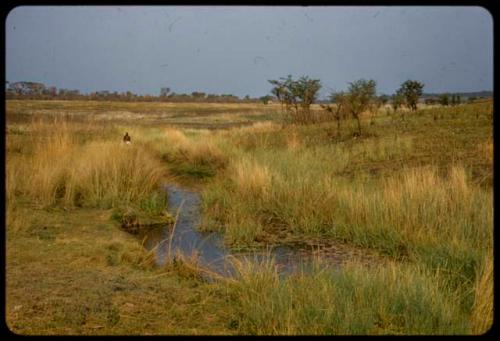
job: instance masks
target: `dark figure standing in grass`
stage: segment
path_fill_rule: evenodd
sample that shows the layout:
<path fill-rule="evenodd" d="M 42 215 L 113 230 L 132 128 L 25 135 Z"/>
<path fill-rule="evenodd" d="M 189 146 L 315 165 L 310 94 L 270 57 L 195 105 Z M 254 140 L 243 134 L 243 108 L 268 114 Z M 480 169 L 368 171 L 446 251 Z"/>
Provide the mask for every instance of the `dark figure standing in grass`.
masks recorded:
<path fill-rule="evenodd" d="M 127 131 L 124 137 L 123 136 L 123 140 L 126 144 L 130 144 L 131 143 L 131 139 L 129 135 L 128 136 L 128 132 Z"/>

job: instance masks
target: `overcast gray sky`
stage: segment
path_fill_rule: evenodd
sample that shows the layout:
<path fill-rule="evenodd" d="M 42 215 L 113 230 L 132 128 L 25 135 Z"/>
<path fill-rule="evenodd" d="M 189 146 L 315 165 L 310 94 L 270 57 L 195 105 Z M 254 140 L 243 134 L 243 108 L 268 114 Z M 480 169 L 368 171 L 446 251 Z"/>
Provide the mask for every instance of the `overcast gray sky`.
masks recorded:
<path fill-rule="evenodd" d="M 199 91 L 210 93 L 261 96 L 269 93 L 271 87 L 267 80 L 292 75 L 296 77 L 304 75 L 320 79 L 323 85 L 322 96 L 347 88 L 348 82 L 361 78 L 376 79 L 378 92 L 392 94 L 406 78 L 425 82 L 424 92 L 457 92 L 493 90 L 493 21 L 488 11 L 480 7 L 297 7 L 141 6 L 25 6 L 13 8 L 6 19 L 6 81 L 36 81 L 60 88 L 78 89 L 83 92 L 106 90 L 158 95 L 161 87 L 169 87 L 178 94 Z"/>

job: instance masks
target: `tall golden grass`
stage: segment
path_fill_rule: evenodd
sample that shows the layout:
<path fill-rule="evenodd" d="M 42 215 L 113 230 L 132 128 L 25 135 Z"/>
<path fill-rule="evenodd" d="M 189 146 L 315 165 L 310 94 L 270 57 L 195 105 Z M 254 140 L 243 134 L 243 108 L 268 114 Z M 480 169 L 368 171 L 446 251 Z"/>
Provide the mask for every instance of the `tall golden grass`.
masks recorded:
<path fill-rule="evenodd" d="M 372 267 L 368 268 L 356 263 L 347 263 L 340 269 L 328 269 L 320 262 L 313 265 L 309 272 L 304 272 L 285 278 L 279 276 L 272 259 L 266 259 L 259 263 L 237 261 L 233 262 L 238 272 L 237 280 L 227 283 L 237 308 L 239 333 L 257 335 L 436 335 L 464 334 L 468 332 L 468 322 L 465 315 L 461 311 L 451 291 L 443 290 L 441 286 L 442 278 L 418 266 L 412 265 L 390 263 L 383 267 Z"/>
<path fill-rule="evenodd" d="M 437 132 L 447 132 L 455 127 L 468 134 L 466 139 L 460 135 L 450 134 L 448 145 L 431 145 L 428 141 L 438 142 L 439 138 L 429 126 L 432 116 L 407 117 L 407 133 L 398 132 L 399 125 L 376 123 L 383 133 L 377 132 L 355 141 L 348 138 L 331 141 L 322 130 L 324 126 L 288 127 L 271 131 L 253 131 L 249 128 L 233 130 L 220 135 L 219 146 L 231 143 L 231 161 L 226 170 L 204 188 L 204 229 L 223 231 L 226 242 L 235 247 L 252 247 L 263 240 L 267 241 L 279 231 L 283 237 L 278 239 L 285 243 L 288 235 L 298 238 L 327 238 L 378 251 L 400 261 L 408 262 L 424 269 L 429 282 L 439 277 L 439 285 L 430 292 L 441 293 L 451 310 L 442 312 L 445 316 L 462 321 L 464 328 L 453 329 L 468 333 L 480 333 L 488 328 L 488 322 L 492 300 L 487 287 L 493 281 L 488 276 L 487 266 L 482 265 L 485 253 L 493 247 L 493 199 L 491 187 L 480 186 L 474 178 L 486 159 L 491 166 L 492 154 L 492 140 L 486 128 L 486 110 L 478 120 L 470 113 L 472 108 L 462 108 L 456 116 L 451 109 L 443 110 L 447 123 L 436 128 Z M 255 312 L 259 317 L 254 326 L 245 326 L 254 333 L 258 332 L 257 325 L 265 325 L 265 333 L 276 333 L 276 326 L 270 326 L 267 322 L 271 317 L 263 312 Z M 279 329 L 282 334 L 294 329 L 282 321 L 296 322 L 298 317 L 283 317 Z M 411 271 L 398 268 L 397 272 L 405 281 Z M 463 156 L 478 152 L 481 159 L 477 162 Z M 253 311 L 249 306 L 261 304 L 248 297 L 247 309 Z M 291 290 L 282 288 L 287 299 L 276 299 L 287 301 Z M 481 169 L 479 174 L 487 174 L 488 169 Z M 464 322 L 464 315 L 472 322 Z M 351 306 L 344 301 L 342 307 Z M 377 328 L 369 333 L 378 333 Z"/>
<path fill-rule="evenodd" d="M 448 177 L 439 176 L 439 168 L 431 166 L 404 169 L 392 177 L 373 180 L 353 182 L 328 174 L 334 166 L 322 166 L 318 162 L 311 168 L 312 158 L 283 152 L 274 154 L 268 158 L 259 158 L 251 155 L 234 160 L 222 179 L 207 188 L 207 192 L 213 191 L 222 195 L 224 188 L 235 188 L 236 191 L 226 191 L 222 199 L 213 202 L 241 209 L 242 216 L 259 216 L 264 219 L 265 212 L 271 211 L 295 232 L 319 231 L 364 244 L 378 243 L 377 247 L 395 247 L 396 240 L 388 244 L 383 235 L 391 236 L 406 244 L 409 240 L 417 242 L 435 243 L 441 238 L 448 238 L 476 246 L 481 245 L 481 241 L 488 240 L 491 233 L 492 215 L 492 198 L 486 191 L 471 185 L 464 168 L 458 165 L 450 167 Z M 228 225 L 224 228 L 228 233 L 241 227 Z"/>
<path fill-rule="evenodd" d="M 486 257 L 482 265 L 479 269 L 474 288 L 474 303 L 471 314 L 471 330 L 472 334 L 484 334 L 492 327 L 493 323 L 494 284 L 493 271 L 493 258 L 491 253 L 490 255 Z"/>
<path fill-rule="evenodd" d="M 156 154 L 161 158 L 172 164 L 180 164 L 196 168 L 205 166 L 217 169 L 224 168 L 228 162 L 228 156 L 224 154 L 216 144 L 214 135 L 207 130 L 203 130 L 194 132 L 189 130 L 182 131 L 171 127 L 154 129 L 137 128 L 122 128 L 131 132 L 131 136 L 135 136 L 138 143 Z M 190 137 L 185 136 L 190 133 Z"/>
<path fill-rule="evenodd" d="M 144 148 L 140 146 L 122 144 L 120 140 L 114 141 L 98 140 L 84 143 L 78 140 L 74 126 L 66 122 L 51 125 L 36 123 L 30 127 L 31 135 L 32 153 L 7 159 L 7 197 L 12 200 L 17 194 L 25 195 L 44 208 L 60 202 L 66 206 L 82 205 L 101 206 L 113 206 L 119 203 L 138 202 L 147 198 L 160 184 L 165 173 L 160 161 Z"/>
<path fill-rule="evenodd" d="M 464 147 L 464 156 L 472 150 L 491 166 L 493 144 L 484 127 L 489 111 L 485 105 L 478 120 L 468 116 L 470 108 L 430 109 L 408 117 L 407 134 L 396 131 L 400 126 L 377 119 L 377 124 L 365 137 L 355 140 L 348 138 L 332 140 L 325 131 L 326 125 L 284 128 L 274 123 L 260 123 L 253 126 L 214 133 L 206 131 L 202 133 L 172 129 L 122 126 L 117 129 L 130 132 L 134 141 L 131 146 L 122 145 L 119 138 L 111 142 L 108 131 L 100 131 L 90 142 L 81 136 L 98 131 L 93 125 L 59 124 L 56 129 L 48 123 L 35 123 L 28 127 L 27 145 L 9 137 L 6 180 L 8 224 L 20 227 L 24 222 L 20 211 L 16 211 L 16 199 L 23 198 L 48 206 L 60 203 L 67 206 L 86 205 L 110 207 L 121 202 L 135 202 L 147 199 L 161 181 L 165 165 L 181 174 L 214 176 L 203 190 L 205 220 L 204 229 L 224 231 L 225 242 L 233 246 L 254 246 L 260 240 L 279 231 L 297 238 L 321 238 L 349 243 L 389 255 L 397 263 L 367 269 L 358 264 L 349 264 L 341 271 L 334 272 L 317 269 L 311 274 L 280 279 L 272 262 L 252 265 L 234 262 L 241 276 L 224 287 L 234 308 L 239 332 L 247 334 L 480 334 L 488 329 L 492 321 L 493 282 L 491 250 L 493 246 L 493 198 L 491 188 L 477 186 L 473 180 L 474 172 L 463 159 L 455 160 Z M 453 144 L 448 147 L 433 145 L 436 136 L 453 128 L 433 122 L 431 110 L 435 110 L 476 141 L 471 148 L 462 135 L 453 133 Z M 449 159 L 439 164 L 436 150 Z M 350 129 L 347 121 L 343 129 Z"/>
<path fill-rule="evenodd" d="M 243 159 L 235 164 L 233 169 L 231 170 L 234 177 L 234 182 L 240 195 L 247 195 L 265 199 L 269 195 L 273 179 L 269 170 L 266 166 L 260 165 L 257 161 L 250 159 Z"/>

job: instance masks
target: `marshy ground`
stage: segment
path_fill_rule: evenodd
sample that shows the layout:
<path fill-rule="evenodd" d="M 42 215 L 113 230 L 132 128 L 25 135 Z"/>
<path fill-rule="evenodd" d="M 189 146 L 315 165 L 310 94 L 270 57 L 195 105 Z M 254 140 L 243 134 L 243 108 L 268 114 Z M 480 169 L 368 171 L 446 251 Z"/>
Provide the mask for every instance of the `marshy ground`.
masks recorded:
<path fill-rule="evenodd" d="M 6 101 L 6 323 L 17 334 L 371 334 L 479 334 L 491 327 L 493 299 L 493 147 L 492 102 L 466 104 L 455 107 L 428 107 L 402 117 L 388 108 L 362 118 L 363 135 L 354 139 L 355 122 L 345 121 L 338 132 L 335 121 L 301 126 L 282 124 L 279 105 L 247 104 L 187 104 L 72 101 Z M 224 247 L 232 252 L 245 252 L 278 245 L 301 245 L 304 250 L 346 250 L 341 267 L 330 271 L 321 265 L 329 260 L 319 257 L 312 271 L 281 277 L 271 259 L 256 264 L 232 259 L 237 276 L 207 282 L 195 257 L 183 257 L 162 266 L 155 265 L 155 254 L 119 226 L 121 213 L 131 211 L 151 219 L 165 219 L 168 199 L 162 186 L 174 182 L 188 185 L 201 193 L 201 232 L 219 234 Z M 133 137 L 130 147 L 120 143 L 125 130 Z M 357 254 L 384 261 L 363 262 Z"/>

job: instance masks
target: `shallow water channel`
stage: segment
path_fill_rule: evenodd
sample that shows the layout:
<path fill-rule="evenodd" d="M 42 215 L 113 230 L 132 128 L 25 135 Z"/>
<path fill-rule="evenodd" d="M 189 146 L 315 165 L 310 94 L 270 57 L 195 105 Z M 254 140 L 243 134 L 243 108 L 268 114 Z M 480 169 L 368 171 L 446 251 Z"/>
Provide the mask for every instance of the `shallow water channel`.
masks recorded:
<path fill-rule="evenodd" d="M 178 214 L 175 227 L 169 226 L 149 230 L 140 236 L 144 246 L 148 250 L 155 250 L 157 265 L 164 265 L 179 252 L 184 256 L 196 255 L 199 265 L 222 276 L 233 276 L 236 272 L 228 258 L 230 256 L 242 260 L 261 261 L 269 257 L 273 258 L 278 271 L 283 274 L 289 274 L 299 269 L 306 270 L 311 266 L 314 253 L 328 260 L 327 264 L 338 267 L 344 259 L 353 257 L 352 249 L 348 250 L 339 246 L 324 248 L 320 253 L 314 252 L 313 248 L 302 248 L 283 245 L 268 248 L 268 250 L 258 251 L 247 253 L 233 252 L 223 246 L 223 239 L 220 234 L 212 232 L 201 232 L 196 229 L 201 220 L 201 212 L 200 208 L 201 202 L 200 194 L 194 190 L 169 183 L 165 188 L 168 194 L 168 210 L 174 217 Z"/>

